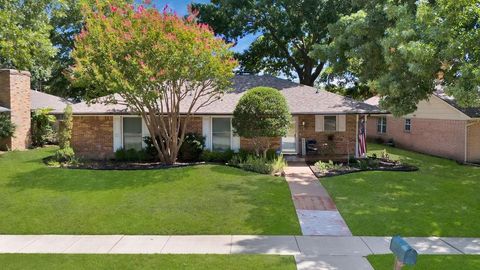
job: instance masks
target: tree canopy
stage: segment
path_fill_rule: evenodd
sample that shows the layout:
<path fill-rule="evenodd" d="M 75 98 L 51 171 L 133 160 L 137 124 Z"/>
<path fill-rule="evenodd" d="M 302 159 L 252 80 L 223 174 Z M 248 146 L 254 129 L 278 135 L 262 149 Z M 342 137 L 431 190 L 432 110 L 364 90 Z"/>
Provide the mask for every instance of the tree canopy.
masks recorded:
<path fill-rule="evenodd" d="M 142 5 L 134 6 L 130 5 L 108 6 L 108 11 L 101 5 L 85 8 L 85 26 L 75 40 L 75 48 L 72 54 L 75 60 L 73 78 L 79 86 L 86 87 L 87 97 L 109 96 L 102 101 L 106 103 L 124 102 L 131 110 L 142 116 L 152 138 L 158 138 L 153 140 L 161 161 L 171 164 L 176 161 L 178 151 L 183 142 L 186 128 L 193 113 L 217 100 L 230 86 L 234 68 L 237 64 L 230 49 L 231 45 L 216 37 L 207 25 L 196 23 L 193 15 L 183 19 L 168 11 L 160 12 L 154 8 Z"/>
<path fill-rule="evenodd" d="M 47 10 L 51 3 L 49 0 L 28 0 L 24 1 L 12 0 L 0 0 L 0 68 L 11 68 L 31 71 L 33 82 L 42 82 L 50 76 L 51 68 L 51 62 L 56 52 L 50 39 L 50 31 L 53 29 L 49 22 L 49 15 Z"/>
<path fill-rule="evenodd" d="M 232 125 L 239 136 L 252 139 L 257 155 L 262 149 L 265 157 L 267 151 L 270 147 L 270 139 L 273 137 L 282 137 L 286 135 L 291 119 L 291 117 L 285 97 L 276 89 L 268 87 L 256 87 L 247 91 L 240 99 L 233 113 Z"/>
<path fill-rule="evenodd" d="M 341 14 L 350 13 L 350 1 L 336 0 L 274 0 L 213 0 L 208 4 L 193 4 L 193 9 L 198 9 L 200 21 L 209 24 L 215 32 L 230 41 L 235 41 L 249 34 L 260 35 L 245 51 L 237 56 L 244 71 L 257 72 L 265 72 L 275 75 L 285 75 L 291 78 L 297 78 L 303 84 L 313 86 L 315 81 L 325 68 L 325 60 L 310 57 L 314 44 L 328 44 L 330 40 L 327 26 L 337 21 Z"/>
<path fill-rule="evenodd" d="M 436 85 L 440 85 L 463 106 L 480 106 L 479 85 L 480 81 L 480 6 L 476 0 L 400 1 L 362 1 L 357 11 L 343 17 L 328 28 L 333 40 L 330 44 L 318 44 L 312 54 L 319 59 L 329 59 L 331 74 L 352 73 L 360 82 L 368 84 L 375 92 L 382 96 L 381 105 L 396 115 L 401 115 L 413 112 L 418 102 L 428 98 L 435 90 Z"/>

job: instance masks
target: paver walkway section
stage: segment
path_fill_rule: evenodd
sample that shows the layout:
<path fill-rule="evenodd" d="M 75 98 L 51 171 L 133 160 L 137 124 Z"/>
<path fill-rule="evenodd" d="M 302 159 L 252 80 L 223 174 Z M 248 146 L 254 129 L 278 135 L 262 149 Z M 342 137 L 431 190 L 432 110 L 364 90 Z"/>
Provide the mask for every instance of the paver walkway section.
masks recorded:
<path fill-rule="evenodd" d="M 352 234 L 328 193 L 308 166 L 303 162 L 289 162 L 288 166 L 285 170 L 285 177 L 288 183 L 301 227 L 303 235 L 336 236 L 351 236 Z"/>
<path fill-rule="evenodd" d="M 100 235 L 0 235 L 0 253 L 49 253 L 72 254 L 251 254 L 294 255 L 298 270 L 374 270 L 364 256 L 372 254 L 390 254 L 389 247 L 390 237 L 327 236 L 267 236 L 245 235 L 186 236 Z M 480 255 L 480 238 L 440 238 L 436 237 L 424 238 L 414 237 L 405 239 L 421 254 L 475 254 Z"/>

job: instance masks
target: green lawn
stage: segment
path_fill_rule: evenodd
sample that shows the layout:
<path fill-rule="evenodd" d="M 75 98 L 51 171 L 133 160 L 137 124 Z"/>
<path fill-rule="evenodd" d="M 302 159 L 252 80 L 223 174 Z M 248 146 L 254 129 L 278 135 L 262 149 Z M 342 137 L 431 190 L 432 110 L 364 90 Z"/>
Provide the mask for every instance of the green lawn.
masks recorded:
<path fill-rule="evenodd" d="M 451 236 L 480 237 L 480 167 L 462 166 L 453 161 L 373 144 L 369 144 L 370 153 L 377 153 L 386 148 L 391 157 L 400 159 L 407 163 L 418 166 L 420 170 L 416 172 L 380 172 L 376 171 L 359 173 L 321 179 L 322 184 L 326 187 L 354 235 L 369 235 L 386 236 L 398 234 L 405 236 Z"/>
<path fill-rule="evenodd" d="M 287 184 L 283 178 L 261 175 L 219 165 L 206 165 L 171 169 L 134 171 L 111 171 L 77 170 L 45 167 L 41 159 L 54 153 L 55 148 L 45 148 L 23 152 L 10 152 L 0 156 L 0 233 L 7 234 L 270 234 L 300 234 L 300 229 Z"/>
<path fill-rule="evenodd" d="M 414 266 L 406 266 L 402 269 L 407 270 L 431 270 L 433 269 L 438 270 L 475 270 L 480 269 L 480 256 L 472 255 L 420 255 L 417 260 L 417 264 Z M 368 257 L 368 259 L 374 268 L 376 270 L 391 270 L 393 267 L 394 258 L 393 255 L 373 255 Z"/>
<path fill-rule="evenodd" d="M 2 269 L 38 269 L 53 270 L 57 269 L 61 270 L 66 269 L 144 269 L 201 270 L 220 269 L 241 270 L 245 269 L 286 270 L 295 270 L 296 266 L 293 256 L 241 255 L 64 255 L 42 254 L 0 254 L 0 263 Z"/>

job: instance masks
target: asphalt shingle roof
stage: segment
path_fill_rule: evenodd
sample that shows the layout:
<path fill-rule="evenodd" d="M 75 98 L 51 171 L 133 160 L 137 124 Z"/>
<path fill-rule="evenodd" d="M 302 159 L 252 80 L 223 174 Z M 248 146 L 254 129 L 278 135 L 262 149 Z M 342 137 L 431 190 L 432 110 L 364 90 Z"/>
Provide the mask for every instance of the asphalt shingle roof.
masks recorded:
<path fill-rule="evenodd" d="M 232 91 L 227 93 L 220 99 L 205 107 L 198 109 L 197 114 L 207 114 L 225 115 L 232 114 L 236 105 L 243 94 L 249 89 L 253 87 L 262 86 L 272 87 L 277 89 L 285 96 L 291 113 L 294 114 L 345 114 L 368 113 L 380 113 L 381 111 L 375 106 L 373 106 L 323 90 L 318 89 L 275 77 L 266 75 L 236 75 L 232 80 Z M 123 104 L 109 104 L 95 103 L 90 105 L 84 102 L 73 104 L 73 110 L 75 114 L 124 114 L 129 113 L 127 106 Z M 181 112 L 186 112 L 190 102 L 187 98 L 181 107 Z M 116 99 L 120 103 L 122 100 Z"/>
<path fill-rule="evenodd" d="M 44 108 L 51 108 L 52 110 L 51 114 L 61 114 L 63 113 L 66 106 L 71 103 L 67 100 L 60 97 L 41 92 L 33 90 L 31 90 L 31 110 L 34 110 Z"/>

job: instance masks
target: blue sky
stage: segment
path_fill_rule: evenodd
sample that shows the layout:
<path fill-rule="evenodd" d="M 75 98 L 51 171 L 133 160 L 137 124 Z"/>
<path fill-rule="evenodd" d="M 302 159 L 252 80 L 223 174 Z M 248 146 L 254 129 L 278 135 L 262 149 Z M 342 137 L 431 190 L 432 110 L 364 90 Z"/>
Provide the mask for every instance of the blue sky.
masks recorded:
<path fill-rule="evenodd" d="M 187 5 L 193 2 L 200 3 L 207 3 L 211 1 L 207 0 L 193 0 L 195 1 L 189 0 L 153 0 L 152 2 L 158 9 L 162 9 L 167 5 L 174 11 L 178 13 L 179 15 L 183 15 L 187 14 Z M 237 45 L 232 49 L 237 52 L 241 52 L 246 49 L 247 49 L 251 42 L 255 40 L 256 36 L 252 35 L 250 35 L 238 41 Z"/>

